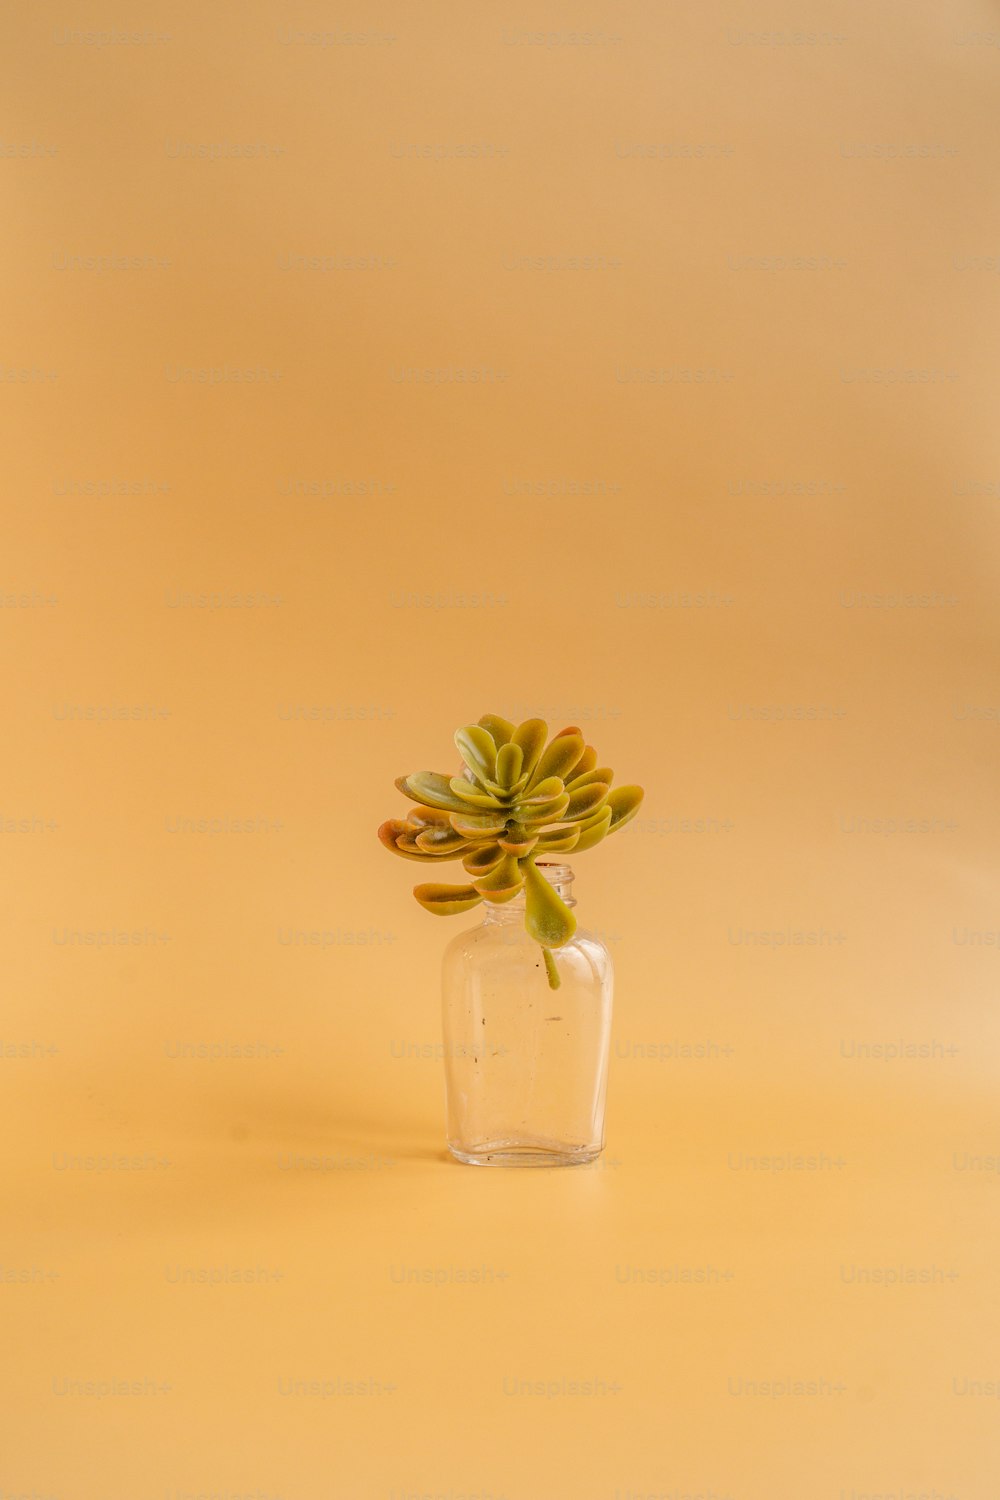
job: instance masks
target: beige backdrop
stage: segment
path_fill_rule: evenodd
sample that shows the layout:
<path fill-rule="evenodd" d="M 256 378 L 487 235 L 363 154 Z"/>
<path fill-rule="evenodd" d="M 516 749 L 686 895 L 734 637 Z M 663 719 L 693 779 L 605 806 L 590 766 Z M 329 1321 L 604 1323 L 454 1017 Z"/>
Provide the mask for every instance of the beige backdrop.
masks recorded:
<path fill-rule="evenodd" d="M 43 0 L 1 17 L 3 473 L 2 1088 L 0 1495 L 79 1500 L 429 1500 L 913 1500 L 994 1500 L 998 1490 L 998 734 L 1000 15 L 987 3 L 622 3 L 82 4 Z M 619 975 L 607 1156 L 599 1168 L 561 1173 L 475 1173 L 444 1158 L 437 960 L 452 932 L 411 901 L 412 870 L 378 847 L 375 826 L 403 809 L 393 777 L 451 763 L 451 731 L 485 711 L 576 724 L 648 799 L 634 827 L 577 863 L 579 916 L 607 938 Z"/>

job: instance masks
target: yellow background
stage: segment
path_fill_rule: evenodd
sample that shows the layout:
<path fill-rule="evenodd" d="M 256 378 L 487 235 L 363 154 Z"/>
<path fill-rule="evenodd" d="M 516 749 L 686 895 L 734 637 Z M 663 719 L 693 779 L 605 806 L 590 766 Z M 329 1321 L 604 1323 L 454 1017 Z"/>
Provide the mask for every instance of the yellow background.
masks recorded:
<path fill-rule="evenodd" d="M 998 1030 L 998 349 L 1000 16 L 986 3 L 475 3 L 86 5 L 11 4 L 0 19 L 4 468 L 2 878 L 3 932 L 0 1493 L 74 1500 L 263 1496 L 294 1500 L 639 1500 L 850 1500 L 873 1493 L 993 1500 L 1000 1490 L 997 1432 Z M 578 916 L 606 937 L 618 970 L 608 1153 L 599 1167 L 558 1173 L 474 1172 L 444 1156 L 437 962 L 450 934 L 410 899 L 413 871 L 378 847 L 376 824 L 402 810 L 395 775 L 452 765 L 451 730 L 486 711 L 581 725 L 622 779 L 648 788 L 638 822 L 577 865 Z"/>

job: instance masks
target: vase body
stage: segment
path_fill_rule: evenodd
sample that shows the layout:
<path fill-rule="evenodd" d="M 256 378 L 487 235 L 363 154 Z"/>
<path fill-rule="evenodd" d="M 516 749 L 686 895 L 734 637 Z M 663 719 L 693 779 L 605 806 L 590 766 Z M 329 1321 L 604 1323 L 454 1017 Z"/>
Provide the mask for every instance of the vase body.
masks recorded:
<path fill-rule="evenodd" d="M 600 940 L 580 929 L 569 942 L 551 952 L 561 984 L 552 989 L 541 949 L 524 929 L 524 895 L 502 905 L 485 904 L 482 924 L 458 934 L 446 948 L 443 963 L 443 1019 L 449 1149 L 458 1160 L 473 1165 L 552 1166 L 592 1162 L 602 1151 L 613 994 L 613 968 L 607 948 Z M 539 865 L 540 870 L 570 906 L 573 874 L 567 865 Z"/>

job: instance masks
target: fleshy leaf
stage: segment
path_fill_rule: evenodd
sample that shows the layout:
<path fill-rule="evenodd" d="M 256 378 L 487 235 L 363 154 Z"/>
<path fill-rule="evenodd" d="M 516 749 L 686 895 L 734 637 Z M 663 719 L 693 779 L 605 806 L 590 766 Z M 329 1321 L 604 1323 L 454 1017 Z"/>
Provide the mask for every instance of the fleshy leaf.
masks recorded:
<path fill-rule="evenodd" d="M 586 772 L 581 772 L 577 765 L 566 784 L 571 793 L 583 786 L 592 784 L 596 782 L 603 782 L 610 787 L 613 781 L 614 773 L 610 767 L 593 767 Z"/>
<path fill-rule="evenodd" d="M 396 846 L 399 851 L 412 857 L 422 857 L 432 859 L 437 858 L 434 854 L 418 845 L 414 836 L 412 829 L 407 829 L 396 837 Z"/>
<path fill-rule="evenodd" d="M 608 784 L 601 782 L 594 782 L 569 793 L 569 803 L 564 815 L 568 819 L 580 819 L 588 817 L 603 804 L 609 793 Z"/>
<path fill-rule="evenodd" d="M 396 820 L 388 820 L 380 826 L 378 833 L 379 839 L 388 849 L 399 857 L 419 860 L 426 863 L 434 860 L 435 856 L 421 851 L 414 845 L 409 848 L 402 848 L 396 840 L 401 837 L 408 839 L 411 831 L 406 823 Z"/>
<path fill-rule="evenodd" d="M 553 822 L 559 821 L 564 817 L 570 801 L 569 793 L 564 793 L 559 797 L 537 807 L 524 806 L 520 814 L 520 819 L 530 830 Z"/>
<path fill-rule="evenodd" d="M 501 810 L 495 814 L 478 813 L 468 808 L 459 813 L 452 813 L 450 821 L 453 828 L 465 838 L 477 841 L 491 839 L 503 831 L 506 825 L 506 816 Z"/>
<path fill-rule="evenodd" d="M 460 804 L 465 804 L 466 808 L 471 807 L 490 810 L 499 807 L 496 797 L 484 789 L 477 783 L 469 781 L 461 777 L 453 777 L 449 784 L 452 791 L 458 799 Z"/>
<path fill-rule="evenodd" d="M 463 805 L 451 790 L 449 778 L 435 772 L 418 772 L 406 777 L 398 778 L 395 783 L 396 787 L 411 800 L 431 807 L 453 811 L 461 811 Z"/>
<path fill-rule="evenodd" d="M 435 827 L 417 832 L 415 841 L 418 848 L 437 857 L 456 858 L 468 848 L 468 841 L 451 828 L 439 828 Z"/>
<path fill-rule="evenodd" d="M 594 817 L 578 825 L 580 830 L 580 836 L 575 848 L 576 852 L 583 852 L 601 842 L 607 834 L 611 822 L 612 810 L 606 803 Z"/>
<path fill-rule="evenodd" d="M 585 748 L 583 738 L 577 730 L 562 731 L 551 741 L 540 758 L 534 772 L 532 784 L 539 783 L 550 777 L 558 777 L 565 781 L 583 756 Z"/>
<path fill-rule="evenodd" d="M 520 890 L 523 883 L 523 874 L 516 858 L 506 853 L 503 858 L 492 871 L 474 880 L 475 889 L 489 900 L 501 903 L 513 898 Z"/>
<path fill-rule="evenodd" d="M 417 805 L 407 810 L 406 823 L 422 828 L 437 827 L 451 828 L 447 809 L 433 808 Z"/>
<path fill-rule="evenodd" d="M 529 807 L 543 804 L 561 795 L 564 789 L 564 784 L 558 776 L 550 776 L 532 786 L 529 793 L 519 799 L 519 805 Z"/>
<path fill-rule="evenodd" d="M 479 904 L 483 898 L 471 885 L 448 885 L 431 883 L 415 886 L 413 893 L 418 902 L 428 911 L 436 915 L 448 915 L 462 913 Z"/>
<path fill-rule="evenodd" d="M 630 821 L 636 814 L 642 802 L 644 793 L 642 788 L 635 785 L 629 785 L 612 790 L 609 794 L 607 804 L 611 809 L 612 817 L 608 832 L 613 833 Z"/>
<path fill-rule="evenodd" d="M 587 745 L 580 760 L 574 768 L 572 774 L 574 779 L 578 779 L 583 775 L 588 773 L 597 766 L 597 753 L 593 746 Z"/>
<path fill-rule="evenodd" d="M 465 869 L 472 877 L 478 877 L 487 874 L 501 862 L 505 851 L 496 843 L 488 843 L 480 846 L 464 856 L 462 862 Z"/>
<path fill-rule="evenodd" d="M 577 847 L 581 834 L 581 825 L 578 824 L 570 827 L 550 830 L 542 833 L 538 840 L 538 849 L 539 853 L 569 852 Z"/>
<path fill-rule="evenodd" d="M 498 841 L 501 848 L 507 852 L 522 858 L 531 852 L 537 840 L 537 836 L 532 833 L 522 825 L 514 823 L 510 826 Z"/>
<path fill-rule="evenodd" d="M 390 819 L 383 822 L 378 829 L 378 838 L 385 846 L 391 849 L 395 847 L 395 840 L 398 834 L 407 832 L 407 823 L 398 819 Z"/>
<path fill-rule="evenodd" d="M 523 762 L 523 752 L 520 746 L 507 743 L 502 746 L 497 754 L 496 777 L 498 784 L 508 792 L 512 790 L 521 775 Z"/>
<path fill-rule="evenodd" d="M 496 781 L 485 779 L 479 785 L 481 789 L 489 793 L 497 805 L 508 806 L 513 799 L 513 789 L 509 790 Z"/>
<path fill-rule="evenodd" d="M 511 743 L 518 745 L 522 749 L 523 755 L 522 772 L 530 777 L 534 771 L 545 745 L 548 727 L 543 719 L 529 719 L 518 725 L 511 739 Z"/>
<path fill-rule="evenodd" d="M 517 885 L 495 892 L 484 892 L 484 899 L 494 905 L 504 904 L 512 900 L 520 894 L 523 887 L 523 881 L 519 881 Z"/>
<path fill-rule="evenodd" d="M 515 729 L 514 724 L 496 715 L 486 714 L 479 719 L 478 724 L 490 734 L 498 750 L 510 741 Z"/>
<path fill-rule="evenodd" d="M 486 729 L 474 724 L 456 731 L 454 738 L 456 745 L 466 764 L 479 780 L 495 780 L 497 748 L 492 737 Z"/>
<path fill-rule="evenodd" d="M 525 865 L 524 871 L 526 894 L 526 927 L 529 935 L 545 947 L 559 947 L 572 937 L 576 929 L 576 921 L 572 911 L 530 860 Z"/>

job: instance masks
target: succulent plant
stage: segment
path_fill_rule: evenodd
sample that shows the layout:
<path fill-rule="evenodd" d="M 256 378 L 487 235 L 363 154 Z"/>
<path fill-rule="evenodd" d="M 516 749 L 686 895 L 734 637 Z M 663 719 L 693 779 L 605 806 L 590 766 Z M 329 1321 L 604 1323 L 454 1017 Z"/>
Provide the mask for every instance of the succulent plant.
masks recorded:
<path fill-rule="evenodd" d="M 550 951 L 565 944 L 577 930 L 574 914 L 538 867 L 539 858 L 589 849 L 634 818 L 644 796 L 640 786 L 625 786 L 612 790 L 613 770 L 597 766 L 597 754 L 575 725 L 562 730 L 549 741 L 546 722 L 532 718 L 516 726 L 496 715 L 484 715 L 477 723 L 458 730 L 454 737 L 464 765 L 457 776 L 422 771 L 396 780 L 396 787 L 415 804 L 405 818 L 386 820 L 379 829 L 379 838 L 394 854 L 431 864 L 460 858 L 470 880 L 463 885 L 419 884 L 413 895 L 426 910 L 440 916 L 466 912 L 485 900 L 499 905 L 525 891 L 525 924 L 528 934 L 541 945 L 550 986 L 556 989 L 560 977 Z"/>

